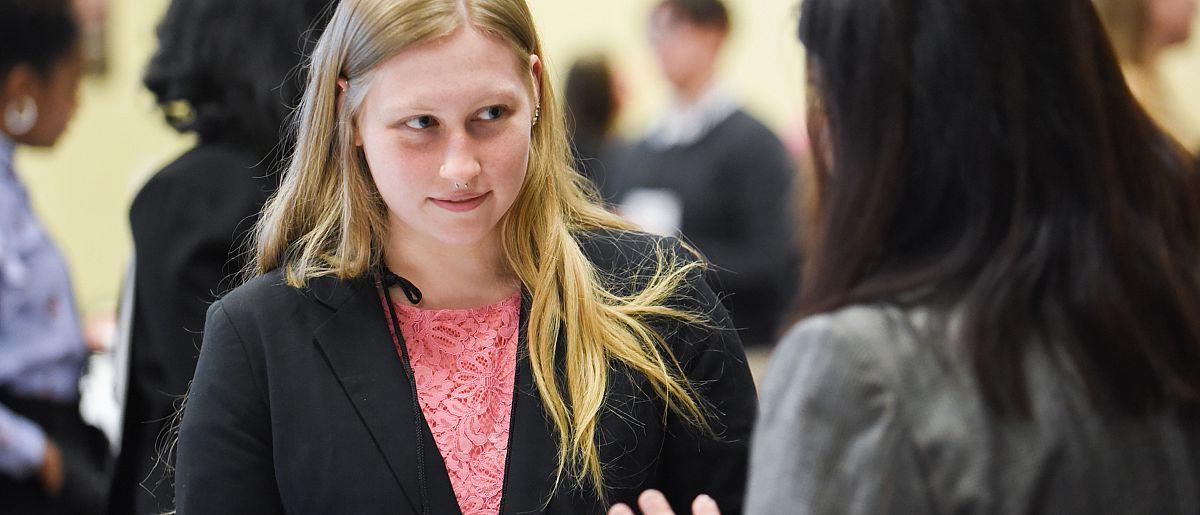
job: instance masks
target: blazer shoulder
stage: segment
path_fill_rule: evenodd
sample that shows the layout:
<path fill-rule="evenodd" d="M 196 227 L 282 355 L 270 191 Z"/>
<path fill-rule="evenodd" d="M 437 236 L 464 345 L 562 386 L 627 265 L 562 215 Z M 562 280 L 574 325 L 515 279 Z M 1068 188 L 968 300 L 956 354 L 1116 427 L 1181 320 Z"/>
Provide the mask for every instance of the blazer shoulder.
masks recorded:
<path fill-rule="evenodd" d="M 878 347 L 890 346 L 889 340 L 894 338 L 898 324 L 902 323 L 905 313 L 899 308 L 883 304 L 855 304 L 824 313 L 811 316 L 797 322 L 784 336 L 783 343 L 800 340 L 820 340 L 844 342 L 857 346 Z"/>
<path fill-rule="evenodd" d="M 203 213 L 203 220 L 225 220 L 225 224 L 238 221 L 257 212 L 265 201 L 273 187 L 272 179 L 267 179 L 270 169 L 251 153 L 234 148 L 203 144 L 189 150 L 150 176 L 138 190 L 131 204 L 130 215 L 133 220 L 161 218 L 164 209 L 179 211 L 178 203 L 184 200 L 189 212 Z"/>
<path fill-rule="evenodd" d="M 287 283 L 280 268 L 254 278 L 235 288 L 218 300 L 218 304 L 235 320 L 244 320 L 242 319 L 286 316 L 302 306 L 313 301 L 313 295 L 306 289 L 295 288 Z"/>
<path fill-rule="evenodd" d="M 939 350 L 943 347 L 930 339 L 944 340 L 951 334 L 943 331 L 953 331 L 952 326 L 939 325 L 943 315 L 926 307 L 907 308 L 887 303 L 852 304 L 830 312 L 809 317 L 795 324 L 780 341 L 773 360 L 792 361 L 791 367 L 812 359 L 814 355 L 835 356 L 830 362 L 837 367 L 868 367 L 894 387 L 901 384 L 906 370 L 918 363 L 927 363 L 931 360 L 946 358 Z"/>
<path fill-rule="evenodd" d="M 254 177 L 264 175 L 267 170 L 263 165 L 263 159 L 246 150 L 210 144 L 201 144 L 190 149 L 160 169 L 147 181 L 147 185 L 159 188 L 180 188 L 197 189 L 214 192 L 219 192 L 228 188 L 231 182 L 245 182 L 249 184 L 254 182 Z"/>
<path fill-rule="evenodd" d="M 576 238 L 584 254 L 602 274 L 623 276 L 653 270 L 660 257 L 678 261 L 702 261 L 702 257 L 675 237 L 665 237 L 641 232 L 611 229 L 613 230 L 594 230 L 577 233 Z"/>

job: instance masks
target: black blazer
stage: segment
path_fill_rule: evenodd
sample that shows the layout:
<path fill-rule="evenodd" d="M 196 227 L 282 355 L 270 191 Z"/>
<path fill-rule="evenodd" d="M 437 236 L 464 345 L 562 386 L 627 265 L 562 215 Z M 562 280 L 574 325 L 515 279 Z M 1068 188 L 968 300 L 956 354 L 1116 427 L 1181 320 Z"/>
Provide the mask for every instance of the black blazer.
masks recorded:
<path fill-rule="evenodd" d="M 186 405 L 179 440 L 176 480 L 177 507 L 181 515 L 376 513 L 420 513 L 422 497 L 415 461 L 423 455 L 430 514 L 459 513 L 445 468 L 428 427 L 416 421 L 410 388 L 390 335 L 378 292 L 371 280 L 315 279 L 303 291 L 286 286 L 277 270 L 238 288 L 209 310 L 202 353 Z M 656 326 L 710 410 L 710 421 L 720 438 L 711 438 L 668 415 L 640 377 L 622 370 L 612 376 L 598 434 L 610 502 L 633 502 L 644 488 L 662 489 L 681 514 L 696 494 L 707 493 L 717 499 L 726 514 L 740 514 L 747 463 L 747 441 L 758 401 L 740 342 L 716 296 L 699 274 L 694 274 L 678 297 L 681 306 L 710 313 L 719 328 L 713 329 L 662 323 Z M 601 514 L 607 507 L 586 490 L 573 489 L 568 480 L 550 497 L 556 463 L 556 440 L 533 383 L 529 360 L 524 354 L 529 298 L 523 300 L 516 386 L 501 513 Z M 582 247 L 606 278 L 628 285 L 653 259 L 657 238 L 629 233 L 581 236 Z M 425 447 L 418 453 L 414 436 L 419 423 Z M 672 239 L 665 246 L 680 251 Z"/>
<path fill-rule="evenodd" d="M 263 152 L 228 143 L 202 142 L 156 173 L 140 190 L 130 209 L 130 224 L 136 256 L 129 368 L 121 447 L 114 474 L 109 511 L 114 515 L 146 515 L 168 511 L 173 505 L 173 487 L 165 464 L 160 460 L 181 399 L 193 375 L 199 352 L 205 313 L 217 296 L 234 285 L 228 277 L 245 266 L 241 245 L 275 185 Z"/>

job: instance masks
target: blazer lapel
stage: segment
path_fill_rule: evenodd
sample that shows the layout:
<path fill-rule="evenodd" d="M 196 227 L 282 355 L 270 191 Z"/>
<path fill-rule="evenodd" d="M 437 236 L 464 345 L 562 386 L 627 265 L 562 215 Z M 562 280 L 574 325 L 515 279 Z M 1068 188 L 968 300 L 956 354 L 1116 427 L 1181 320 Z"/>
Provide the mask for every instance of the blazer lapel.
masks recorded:
<path fill-rule="evenodd" d="M 368 280 L 343 281 L 330 278 L 313 280 L 310 287 L 317 299 L 336 310 L 333 316 L 315 331 L 315 340 L 385 459 L 415 513 L 421 513 L 422 488 L 418 475 L 418 430 L 421 437 L 426 489 L 430 510 L 432 514 L 460 513 L 444 464 L 434 439 L 417 406 L 412 403 L 412 387 L 409 383 L 389 332 L 383 305 L 372 282 Z"/>
<path fill-rule="evenodd" d="M 542 513 L 547 511 L 547 500 L 554 482 L 557 463 L 556 450 L 558 445 L 553 437 L 553 425 L 546 415 L 541 402 L 539 393 L 533 379 L 526 338 L 528 325 L 529 298 L 524 294 L 522 300 L 513 412 L 510 422 L 510 439 L 500 515 Z M 561 488 L 570 488 L 567 483 Z"/>

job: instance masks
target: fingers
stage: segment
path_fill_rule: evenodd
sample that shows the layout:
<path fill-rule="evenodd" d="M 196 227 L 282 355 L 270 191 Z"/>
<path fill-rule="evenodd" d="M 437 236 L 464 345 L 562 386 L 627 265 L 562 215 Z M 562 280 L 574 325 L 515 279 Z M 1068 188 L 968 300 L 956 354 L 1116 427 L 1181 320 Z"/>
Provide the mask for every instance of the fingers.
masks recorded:
<path fill-rule="evenodd" d="M 702 494 L 695 499 L 692 504 L 692 509 L 693 515 L 721 515 L 717 503 L 711 497 Z"/>
<path fill-rule="evenodd" d="M 621 503 L 613 506 L 611 508 L 608 512 L 608 515 L 635 515 L 632 509 L 626 504 Z"/>
<path fill-rule="evenodd" d="M 638 504 L 644 515 L 674 515 L 671 507 L 663 494 L 656 490 L 651 489 L 643 492 L 639 497 Z"/>
<path fill-rule="evenodd" d="M 42 467 L 39 472 L 39 475 L 45 492 L 53 496 L 57 496 L 61 490 L 64 483 L 63 458 L 57 445 L 51 440 L 47 438 L 45 446 L 45 453 Z"/>
<path fill-rule="evenodd" d="M 675 515 L 671 507 L 663 494 L 656 490 L 647 490 L 638 497 L 638 505 L 644 515 Z M 717 503 L 707 495 L 700 495 L 692 503 L 692 515 L 721 515 Z M 608 515 L 635 515 L 634 511 L 626 504 L 616 504 L 608 511 Z"/>

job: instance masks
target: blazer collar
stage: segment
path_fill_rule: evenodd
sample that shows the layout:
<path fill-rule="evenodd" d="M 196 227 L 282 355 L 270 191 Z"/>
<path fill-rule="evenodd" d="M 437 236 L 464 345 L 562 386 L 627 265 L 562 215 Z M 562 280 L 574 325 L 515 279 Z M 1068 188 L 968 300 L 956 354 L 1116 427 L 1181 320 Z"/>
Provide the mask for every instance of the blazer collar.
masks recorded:
<path fill-rule="evenodd" d="M 310 281 L 309 289 L 316 300 L 335 310 L 334 314 L 315 331 L 315 341 L 374 440 L 415 513 L 421 513 L 422 491 L 415 464 L 424 462 L 426 494 L 431 514 L 460 513 L 444 464 L 432 435 L 419 410 L 411 401 L 413 392 L 389 333 L 383 306 L 371 279 L 346 280 L 319 278 Z M 421 448 L 416 446 L 418 431 L 421 435 Z"/>
<path fill-rule="evenodd" d="M 308 288 L 314 298 L 336 312 L 315 332 L 315 340 L 373 438 L 416 513 L 421 511 L 421 491 L 414 464 L 418 462 L 417 431 L 422 433 L 422 459 L 425 464 L 426 489 L 432 514 L 461 513 L 442 459 L 432 434 L 416 406 L 412 406 L 412 387 L 407 380 L 389 331 L 383 305 L 372 278 L 347 280 L 325 277 L 311 280 Z M 510 434 L 500 514 L 546 513 L 557 464 L 553 423 L 546 417 L 533 377 L 526 342 L 530 296 L 522 294 L 515 386 Z"/>
<path fill-rule="evenodd" d="M 316 300 L 327 307 L 337 311 L 348 301 L 356 296 L 362 296 L 375 293 L 374 280 L 370 275 L 353 279 L 343 279 L 332 276 L 325 276 L 309 279 L 305 289 Z"/>
<path fill-rule="evenodd" d="M 508 448 L 500 515 L 522 515 L 548 512 L 550 508 L 548 501 L 555 478 L 557 463 L 556 443 L 553 424 L 547 417 L 540 399 L 540 395 L 532 376 L 532 368 L 528 353 L 527 340 L 530 298 L 527 293 L 522 295 L 515 387 L 512 416 L 510 420 L 510 444 Z M 564 481 L 565 489 L 570 481 Z"/>

